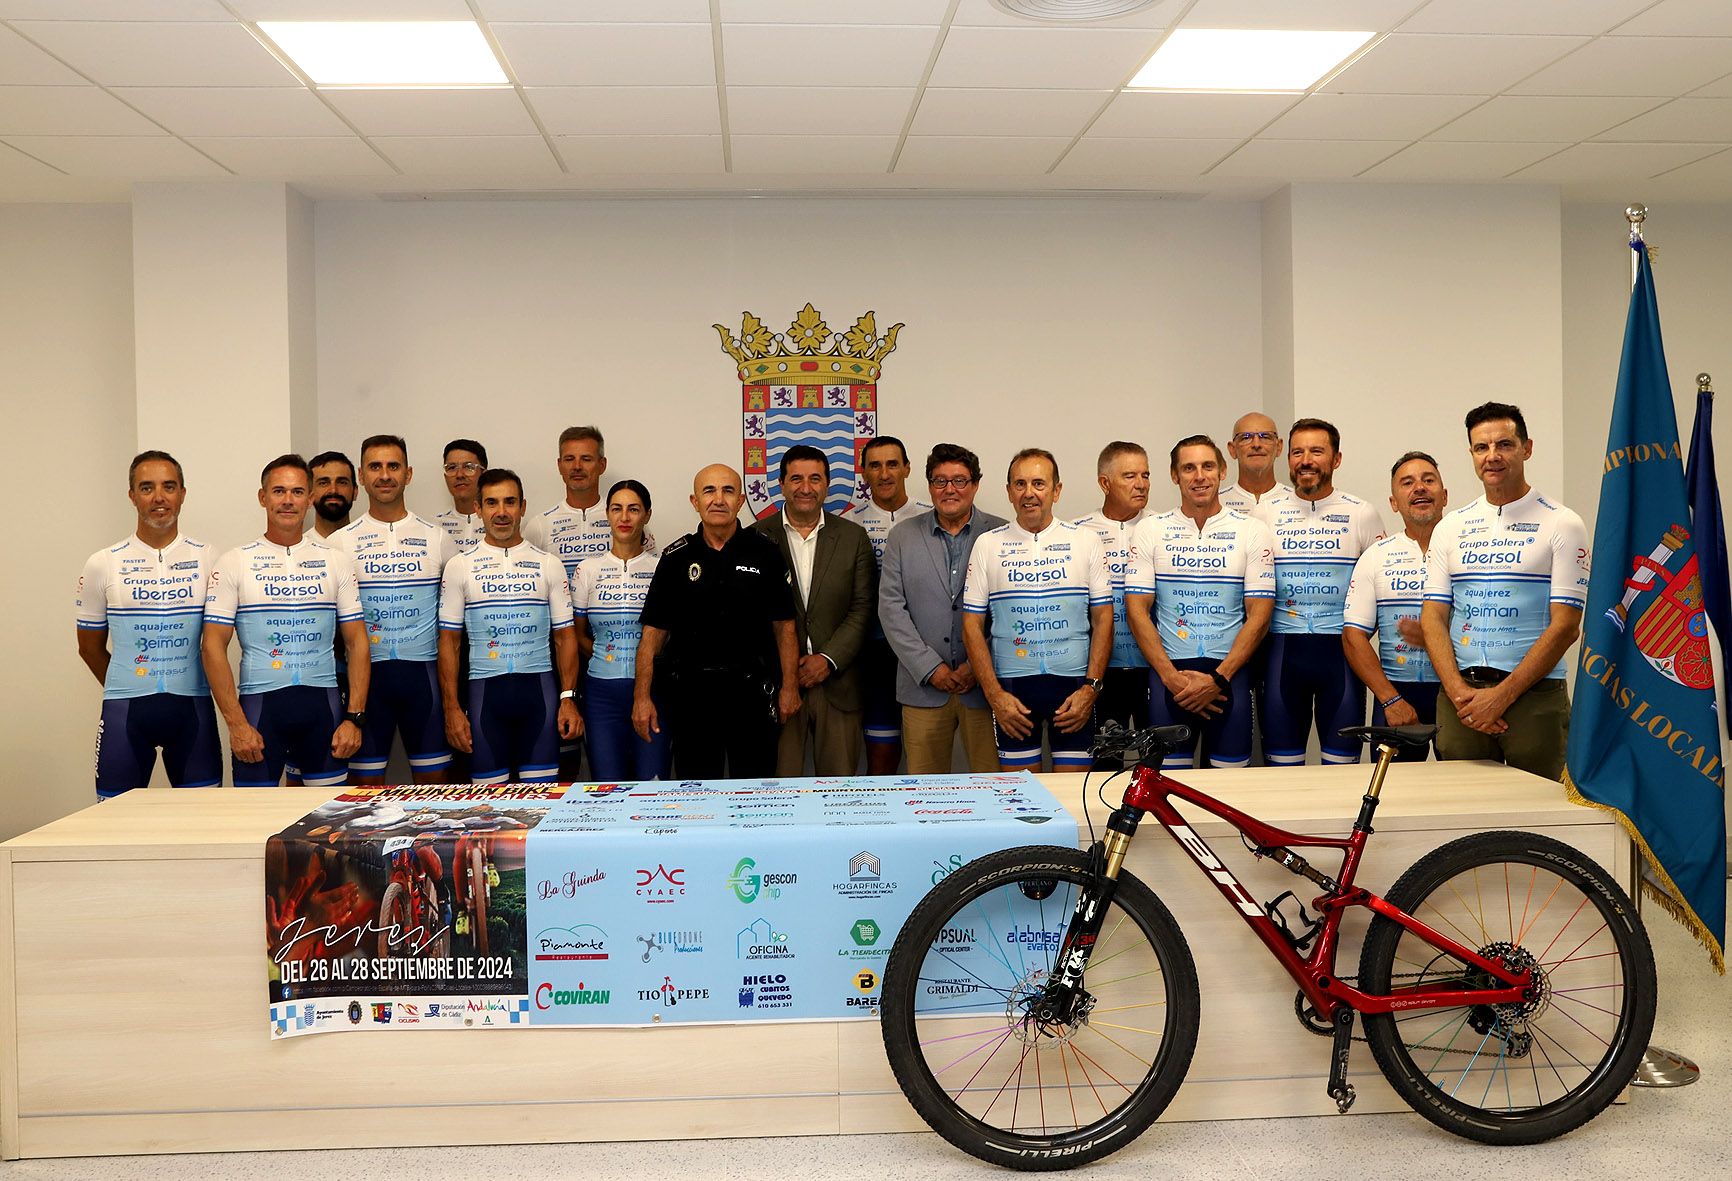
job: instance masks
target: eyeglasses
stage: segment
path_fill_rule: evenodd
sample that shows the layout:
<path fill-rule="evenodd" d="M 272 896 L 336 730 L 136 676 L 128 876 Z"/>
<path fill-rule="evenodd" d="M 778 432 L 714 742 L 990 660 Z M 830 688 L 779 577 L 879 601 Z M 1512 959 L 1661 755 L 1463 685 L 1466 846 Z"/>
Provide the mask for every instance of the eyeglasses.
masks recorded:
<path fill-rule="evenodd" d="M 1253 441 L 1273 442 L 1279 437 L 1275 432 L 1267 431 L 1241 432 L 1232 437 L 1235 441 L 1243 443 Z"/>
<path fill-rule="evenodd" d="M 955 477 L 934 477 L 929 479 L 929 485 L 934 489 L 954 488 L 958 490 L 964 489 L 975 482 L 973 478 L 968 476 L 957 476 Z"/>
<path fill-rule="evenodd" d="M 443 469 L 446 474 L 454 474 L 460 471 L 471 474 L 481 472 L 482 466 L 479 462 L 467 461 L 462 463 L 451 462 L 445 463 Z"/>

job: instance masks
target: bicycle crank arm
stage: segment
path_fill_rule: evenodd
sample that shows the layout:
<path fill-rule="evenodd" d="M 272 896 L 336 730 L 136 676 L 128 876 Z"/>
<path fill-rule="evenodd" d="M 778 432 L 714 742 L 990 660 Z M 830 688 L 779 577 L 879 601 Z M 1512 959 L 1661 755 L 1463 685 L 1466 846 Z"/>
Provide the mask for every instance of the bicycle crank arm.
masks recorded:
<path fill-rule="evenodd" d="M 1355 1012 L 1344 1005 L 1337 1008 L 1335 1016 L 1330 1071 L 1327 1087 L 1328 1096 L 1335 1100 L 1339 1113 L 1345 1114 L 1356 1101 L 1356 1092 L 1346 1078 Z"/>

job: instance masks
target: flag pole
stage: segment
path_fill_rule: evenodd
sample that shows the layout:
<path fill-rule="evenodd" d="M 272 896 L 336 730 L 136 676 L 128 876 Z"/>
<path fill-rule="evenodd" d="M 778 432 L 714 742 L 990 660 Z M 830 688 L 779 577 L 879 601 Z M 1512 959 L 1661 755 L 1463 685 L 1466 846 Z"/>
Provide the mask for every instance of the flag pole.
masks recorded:
<path fill-rule="evenodd" d="M 1695 1062 L 1672 1050 L 1650 1044 L 1644 1054 L 1630 1085 L 1649 1088 L 1667 1088 L 1684 1086 L 1699 1081 L 1701 1069 Z M 1626 207 L 1625 214 L 1629 227 L 1629 241 L 1632 248 L 1630 285 L 1633 290 L 1638 277 L 1640 261 L 1636 247 L 1644 243 L 1643 228 L 1648 208 L 1639 202 Z M 1631 871 L 1630 893 L 1639 916 L 1642 911 L 1642 857 L 1632 838 L 1630 851 Z"/>

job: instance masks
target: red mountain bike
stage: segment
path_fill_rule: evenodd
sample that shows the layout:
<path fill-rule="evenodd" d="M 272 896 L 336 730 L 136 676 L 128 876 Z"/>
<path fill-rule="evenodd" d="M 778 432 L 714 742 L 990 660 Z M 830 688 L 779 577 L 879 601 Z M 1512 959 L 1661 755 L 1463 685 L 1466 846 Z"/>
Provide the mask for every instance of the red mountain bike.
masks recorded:
<path fill-rule="evenodd" d="M 1463 837 L 1429 853 L 1405 872 L 1384 898 L 1354 884 L 1387 771 L 1399 745 L 1429 743 L 1436 727 L 1359 727 L 1342 733 L 1376 743 L 1376 762 L 1357 818 L 1347 837 L 1308 836 L 1279 830 L 1160 773 L 1163 756 L 1190 743 L 1189 727 L 1169 726 L 1131 734 L 1111 725 L 1096 742 L 1096 754 L 1134 751 L 1139 760 L 1103 837 L 1086 852 L 1054 846 L 1018 847 L 982 857 L 941 879 L 904 924 L 887 963 L 881 1001 L 882 1034 L 890 1063 L 909 1101 L 932 1128 L 957 1147 L 990 1162 L 1028 1170 L 1066 1168 L 1097 1159 L 1129 1143 L 1162 1113 L 1186 1075 L 1199 1029 L 1199 987 L 1191 951 L 1170 912 L 1148 887 L 1121 867 L 1140 820 L 1151 811 L 1298 984 L 1297 1017 L 1307 1030 L 1334 1039 L 1327 1091 L 1344 1113 L 1355 1098 L 1345 1076 L 1357 1012 L 1378 1067 L 1405 1102 L 1444 1130 L 1490 1144 L 1527 1144 L 1558 1136 L 1594 1118 L 1631 1081 L 1652 1029 L 1657 985 L 1650 941 L 1627 895 L 1592 860 L 1554 839 L 1509 830 Z M 1318 887 L 1314 918 L 1294 899 L 1295 919 L 1279 908 L 1290 894 L 1260 905 L 1175 809 L 1172 796 L 1233 824 L 1256 859 L 1268 859 Z M 1356 979 L 1335 972 L 1342 915 L 1356 906 L 1372 912 Z M 1293 849 L 1310 847 L 1341 853 L 1338 875 L 1332 878 Z"/>

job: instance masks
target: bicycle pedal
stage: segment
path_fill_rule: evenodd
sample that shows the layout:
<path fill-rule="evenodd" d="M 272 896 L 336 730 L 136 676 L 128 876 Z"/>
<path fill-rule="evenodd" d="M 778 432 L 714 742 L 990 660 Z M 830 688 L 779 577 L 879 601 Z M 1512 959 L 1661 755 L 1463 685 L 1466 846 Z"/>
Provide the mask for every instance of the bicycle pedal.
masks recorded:
<path fill-rule="evenodd" d="M 1349 1084 L 1344 1084 L 1343 1090 L 1339 1093 L 1331 1088 L 1330 1094 L 1336 1101 L 1337 1110 L 1339 1114 L 1346 1114 L 1356 1101 L 1356 1090 Z"/>

